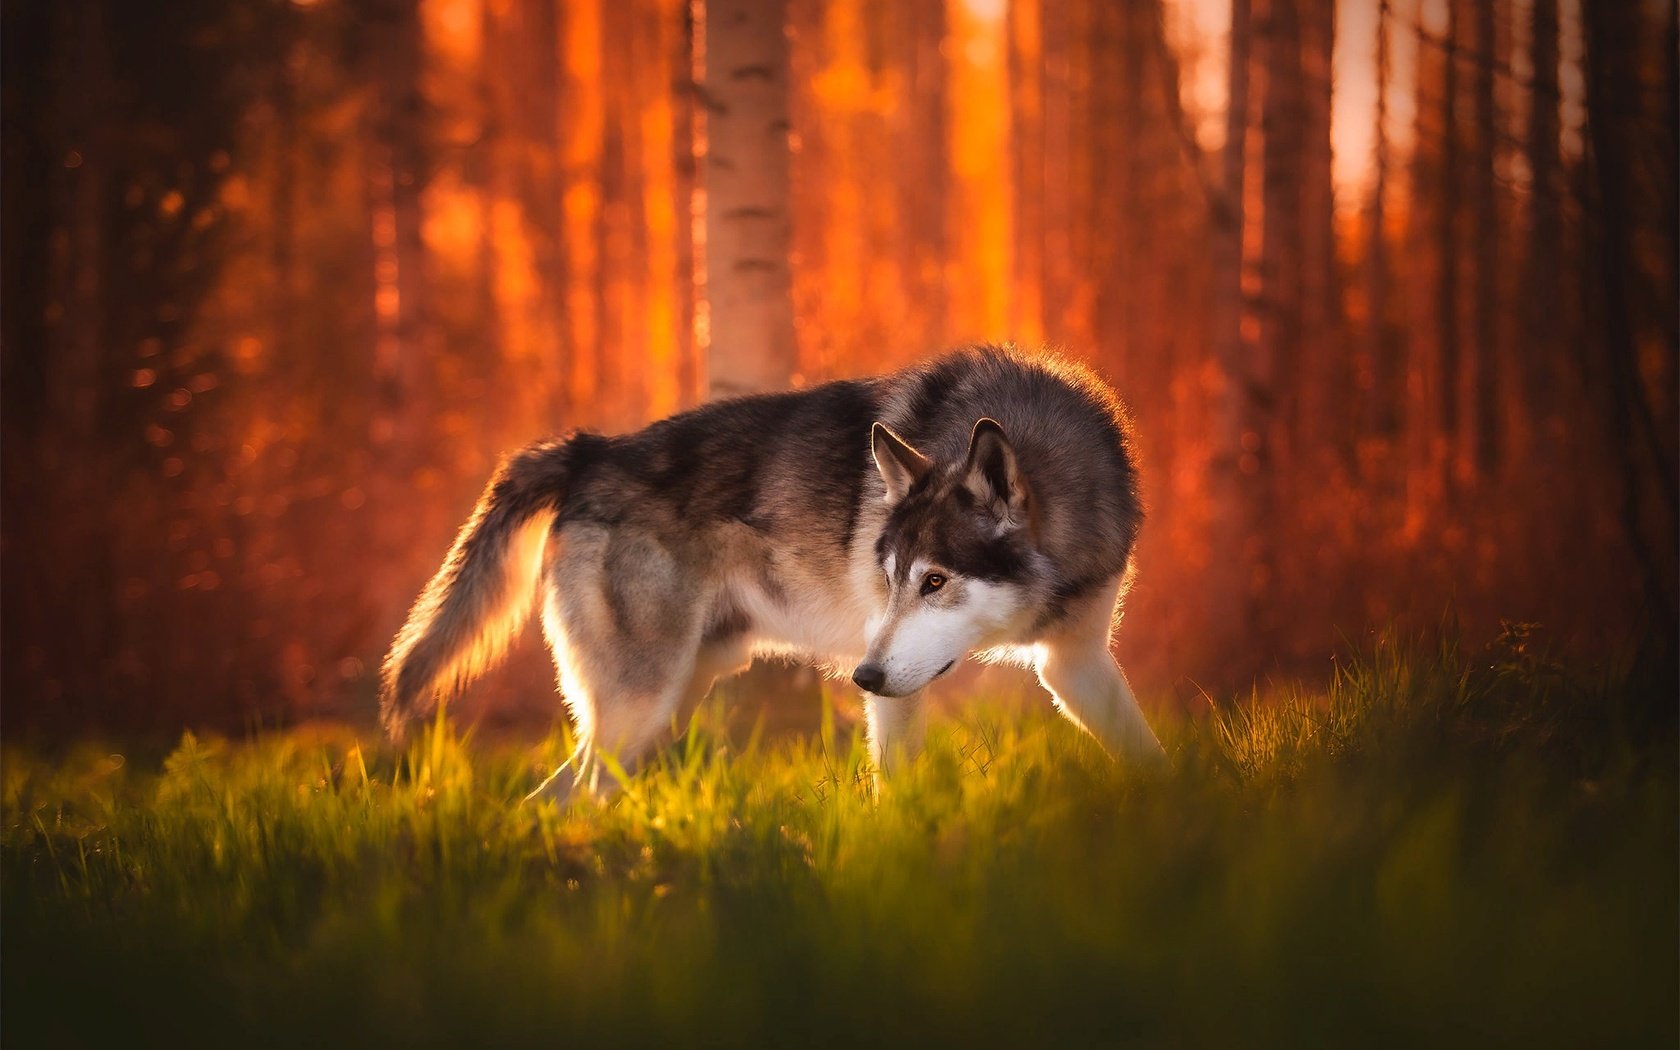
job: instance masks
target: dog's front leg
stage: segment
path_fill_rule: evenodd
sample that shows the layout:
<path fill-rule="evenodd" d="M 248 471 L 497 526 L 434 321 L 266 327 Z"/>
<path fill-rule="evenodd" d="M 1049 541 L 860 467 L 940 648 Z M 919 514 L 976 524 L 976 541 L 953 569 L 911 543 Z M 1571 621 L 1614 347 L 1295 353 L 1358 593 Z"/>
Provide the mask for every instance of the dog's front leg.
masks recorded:
<path fill-rule="evenodd" d="M 1104 640 L 1045 645 L 1037 667 L 1041 681 L 1066 717 L 1097 739 L 1111 756 L 1133 762 L 1154 762 L 1164 758 L 1164 750 L 1149 726 L 1124 675 L 1108 649 Z"/>
<path fill-rule="evenodd" d="M 878 779 L 906 766 L 920 754 L 925 738 L 926 720 L 922 694 L 918 692 L 905 697 L 885 697 L 865 693 L 865 708 L 870 756 Z"/>

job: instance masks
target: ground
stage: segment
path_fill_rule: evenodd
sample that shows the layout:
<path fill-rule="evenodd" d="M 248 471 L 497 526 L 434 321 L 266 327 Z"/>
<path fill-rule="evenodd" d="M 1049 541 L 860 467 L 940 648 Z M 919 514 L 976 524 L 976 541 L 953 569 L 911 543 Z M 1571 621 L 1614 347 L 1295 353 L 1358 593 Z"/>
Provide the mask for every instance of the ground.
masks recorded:
<path fill-rule="evenodd" d="M 95 1045 L 995 1045 L 1675 1045 L 1679 855 L 1673 678 L 1636 659 L 1561 668 L 1534 654 L 1520 630 L 1491 652 L 1383 644 L 1341 668 L 1326 689 L 1275 689 L 1163 726 L 1171 766 L 1147 773 L 1116 767 L 1050 712 L 977 707 L 935 727 L 927 757 L 876 795 L 855 733 L 845 730 L 767 743 L 700 727 L 608 807 L 520 806 L 519 795 L 566 744 L 492 745 L 441 726 L 400 754 L 348 729 L 262 734 L 239 743 L 187 735 L 168 753 L 90 745 L 6 749 L 4 765 L 2 1034 L 8 1047 Z"/>

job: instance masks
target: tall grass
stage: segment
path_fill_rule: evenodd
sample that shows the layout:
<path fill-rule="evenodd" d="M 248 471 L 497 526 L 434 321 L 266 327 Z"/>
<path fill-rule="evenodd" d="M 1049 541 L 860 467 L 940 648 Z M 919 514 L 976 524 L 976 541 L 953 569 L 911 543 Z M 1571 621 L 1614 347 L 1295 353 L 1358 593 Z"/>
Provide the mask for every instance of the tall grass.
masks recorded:
<path fill-rule="evenodd" d="M 164 1042 L 224 1045 L 886 1044 L 1161 1045 L 1675 1044 L 1678 792 L 1669 678 L 1630 667 L 1570 675 L 1542 659 L 1519 629 L 1491 654 L 1380 646 L 1317 690 L 1278 688 L 1165 728 L 1171 767 L 1148 774 L 1116 767 L 1049 713 L 986 708 L 935 728 L 926 757 L 876 796 L 856 733 L 733 742 L 706 719 L 610 805 L 562 811 L 517 800 L 566 748 L 558 736 L 529 749 L 480 743 L 440 725 L 400 755 L 346 729 L 262 735 L 238 744 L 187 735 L 161 762 L 89 745 L 50 757 L 5 753 L 0 1018 L 7 1046 Z"/>

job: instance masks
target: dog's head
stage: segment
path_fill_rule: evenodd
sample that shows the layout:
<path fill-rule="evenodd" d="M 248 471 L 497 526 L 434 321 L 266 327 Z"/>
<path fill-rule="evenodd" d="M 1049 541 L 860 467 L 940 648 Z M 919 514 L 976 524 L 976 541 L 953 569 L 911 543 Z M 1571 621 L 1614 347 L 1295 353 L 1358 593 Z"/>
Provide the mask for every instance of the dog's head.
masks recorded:
<path fill-rule="evenodd" d="M 1028 601 L 1027 583 L 1035 556 L 1032 534 L 1033 497 L 1010 442 L 997 421 L 983 418 L 974 426 L 966 454 L 956 462 L 936 463 L 918 452 L 884 425 L 876 422 L 872 436 L 873 453 L 891 510 L 876 544 L 877 560 L 887 582 L 888 605 L 869 627 L 867 654 L 854 673 L 854 681 L 866 691 L 885 696 L 905 696 L 922 688 L 973 650 L 1003 642 L 1014 631 Z"/>

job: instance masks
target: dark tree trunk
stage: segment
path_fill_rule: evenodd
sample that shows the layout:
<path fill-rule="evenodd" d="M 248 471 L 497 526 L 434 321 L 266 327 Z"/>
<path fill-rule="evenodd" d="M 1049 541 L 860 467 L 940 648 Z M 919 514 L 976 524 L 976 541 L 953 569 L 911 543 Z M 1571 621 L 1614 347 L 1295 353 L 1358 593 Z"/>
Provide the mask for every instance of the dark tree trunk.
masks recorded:
<path fill-rule="evenodd" d="M 490 0 L 480 0 L 480 53 L 475 85 L 478 108 L 477 135 L 466 160 L 466 178 L 476 193 L 479 212 L 475 264 L 475 349 L 491 360 L 500 360 L 503 343 L 501 332 L 503 324 L 496 297 L 497 254 L 495 244 L 495 202 L 499 190 L 497 173 L 504 129 L 496 87 L 501 73 L 501 52 L 500 29 Z"/>
<path fill-rule="evenodd" d="M 296 77 L 293 68 L 296 16 L 288 5 L 279 11 L 280 57 L 275 69 L 273 118 L 275 123 L 275 175 L 271 190 L 272 230 L 270 263 L 274 282 L 271 298 L 270 332 L 276 354 L 287 355 L 296 351 L 295 319 L 297 314 L 296 229 L 296 192 L 298 109 Z"/>
<path fill-rule="evenodd" d="M 1462 30 L 1461 0 L 1447 0 L 1449 13 L 1440 108 L 1440 156 L 1438 218 L 1436 249 L 1439 263 L 1436 309 L 1437 317 L 1439 421 L 1444 455 L 1443 480 L 1449 502 L 1455 499 L 1458 445 L 1460 438 L 1460 364 L 1457 221 L 1459 210 L 1459 156 L 1457 108 L 1459 55 L 1457 49 Z"/>
<path fill-rule="evenodd" d="M 681 381 L 682 404 L 693 405 L 705 391 L 704 363 L 698 356 L 695 339 L 696 301 L 701 291 L 696 280 L 696 222 L 694 212 L 697 176 L 695 122 L 697 75 L 695 45 L 694 4 L 681 3 L 680 16 L 666 57 L 676 89 L 673 100 L 672 164 L 675 175 L 673 189 L 677 217 L 676 262 L 678 278 L 676 329 L 679 342 L 677 358 Z"/>
<path fill-rule="evenodd" d="M 1270 482 L 1261 471 L 1268 406 L 1263 374 L 1256 371 L 1257 349 L 1245 333 L 1247 294 L 1244 285 L 1247 159 L 1249 139 L 1252 12 L 1251 0 L 1232 0 L 1229 42 L 1226 129 L 1221 161 L 1221 210 L 1216 216 L 1213 260 L 1215 357 L 1222 378 L 1210 479 L 1214 500 L 1212 548 L 1218 561 L 1210 575 L 1209 619 L 1211 652 L 1231 651 L 1260 619 L 1260 596 L 1253 582 L 1257 570 L 1264 572 L 1269 564 L 1262 528 Z"/>
<path fill-rule="evenodd" d="M 1008 28 L 1013 134 L 1011 154 L 1014 190 L 1015 267 L 1014 326 L 1017 338 L 1029 343 L 1036 342 L 1043 326 L 1043 283 L 1046 200 L 1045 99 L 1044 84 L 1045 62 L 1041 0 L 1009 0 Z"/>
<path fill-rule="evenodd" d="M 560 241 L 563 228 L 560 219 L 561 189 L 558 167 L 559 126 L 562 116 L 557 48 L 559 34 L 558 0 L 526 0 L 521 35 L 514 42 L 520 53 L 521 176 L 520 193 L 526 232 L 531 239 L 538 287 L 530 321 L 539 359 L 551 360 L 556 367 L 544 370 L 544 375 L 559 377 L 546 392 L 547 415 L 558 427 L 571 417 L 564 370 L 569 361 L 560 335 L 563 323 L 559 308 L 565 283 L 564 248 Z"/>
<path fill-rule="evenodd" d="M 1596 217 L 1597 278 L 1607 374 L 1608 411 L 1604 414 L 1610 450 L 1619 457 L 1622 476 L 1622 524 L 1626 538 L 1641 566 L 1649 614 L 1663 626 L 1662 637 L 1672 641 L 1676 629 L 1672 539 L 1675 522 L 1675 479 L 1656 430 L 1639 372 L 1630 283 L 1633 242 L 1628 203 L 1634 191 L 1628 180 L 1632 160 L 1630 139 L 1640 110 L 1638 95 L 1638 11 L 1617 5 L 1589 4 L 1584 6 L 1588 124 Z M 1661 495 L 1666 519 L 1661 527 L 1653 528 L 1646 495 L 1653 488 Z M 1649 538 L 1654 534 L 1663 536 L 1660 546 Z"/>
<path fill-rule="evenodd" d="M 1284 474 L 1294 465 L 1291 446 L 1299 429 L 1300 356 L 1302 352 L 1305 248 L 1303 233 L 1309 118 L 1304 88 L 1300 4 L 1305 0 L 1266 0 L 1267 15 L 1263 37 L 1264 71 L 1261 118 L 1263 142 L 1260 347 L 1256 386 L 1263 404 L 1268 405 L 1271 424 L 1262 431 L 1258 454 L 1263 472 Z"/>
<path fill-rule="evenodd" d="M 118 159 L 106 114 L 114 102 L 104 5 L 95 3 L 57 5 L 52 39 L 53 125 L 48 128 L 59 178 L 50 202 L 55 228 L 48 260 L 46 408 L 38 468 L 47 482 L 40 504 L 29 511 L 51 525 L 37 554 L 43 563 L 64 567 L 62 573 L 45 572 L 36 578 L 38 607 L 59 630 L 45 658 L 48 680 L 40 685 L 66 702 L 73 713 L 99 696 L 115 630 L 109 597 L 114 536 L 105 508 L 111 493 L 112 458 L 105 441 L 107 416 L 115 410 L 106 394 L 112 369 L 107 350 L 112 245 L 107 240 L 112 180 Z"/>
<path fill-rule="evenodd" d="M 369 500 L 376 507 L 392 508 L 404 501 L 418 465 L 428 460 L 426 368 L 429 348 L 424 345 L 425 252 L 422 237 L 421 195 L 426 177 L 423 140 L 426 114 L 421 89 L 421 50 L 418 0 L 384 0 L 368 13 L 369 70 L 374 81 L 366 177 L 366 197 L 373 275 L 374 350 L 372 365 L 372 408 L 369 431 L 372 471 Z M 399 621 L 407 585 L 401 554 L 412 550 L 416 538 L 431 531 L 432 515 L 384 513 L 374 517 L 375 526 L 364 535 L 373 583 L 369 590 L 378 623 Z"/>
<path fill-rule="evenodd" d="M 1376 45 L 1376 97 L 1374 121 L 1373 184 L 1367 235 L 1366 334 L 1366 366 L 1368 373 L 1366 393 L 1364 429 L 1387 445 L 1397 439 L 1403 426 L 1405 397 L 1405 370 L 1399 347 L 1389 329 L 1388 318 L 1390 281 L 1387 233 L 1387 199 L 1390 162 L 1387 123 L 1391 57 L 1389 4 L 1383 0 L 1379 6 Z"/>
<path fill-rule="evenodd" d="M 1300 171 L 1301 269 L 1300 343 L 1292 352 L 1298 358 L 1301 392 L 1296 410 L 1296 440 L 1301 448 L 1318 450 L 1325 465 L 1351 472 L 1354 466 L 1350 391 L 1354 382 L 1349 357 L 1343 344 L 1341 289 L 1337 268 L 1331 115 L 1333 78 L 1332 63 L 1335 35 L 1335 0 L 1299 0 L 1299 60 L 1305 139 Z"/>
<path fill-rule="evenodd" d="M 563 50 L 561 94 L 566 100 L 566 113 L 559 114 L 561 150 L 560 160 L 565 288 L 561 309 L 565 348 L 569 359 L 567 401 L 581 417 L 566 424 L 599 423 L 598 404 L 603 384 L 602 316 L 598 286 L 602 267 L 600 222 L 604 210 L 601 165 L 605 118 L 601 58 L 604 43 L 601 4 L 579 2 L 562 5 L 561 46 Z"/>
<path fill-rule="evenodd" d="M 1499 202 L 1496 194 L 1497 118 L 1493 68 L 1497 59 L 1494 0 L 1482 0 L 1476 5 L 1474 104 L 1475 153 L 1473 158 L 1475 229 L 1475 327 L 1471 380 L 1475 404 L 1474 463 L 1478 477 L 1484 481 L 1493 476 L 1498 466 L 1500 428 L 1498 392 L 1501 308 Z"/>
<path fill-rule="evenodd" d="M 1561 266 L 1565 249 L 1561 213 L 1564 189 L 1560 151 L 1559 30 L 1558 0 L 1534 0 L 1531 33 L 1531 59 L 1533 75 L 1527 142 L 1531 175 L 1528 222 L 1529 228 L 1522 359 L 1526 399 L 1540 449 L 1552 448 L 1551 434 L 1556 403 L 1554 391 L 1563 376 L 1557 364 L 1559 345 L 1555 310 L 1563 291 Z"/>
<path fill-rule="evenodd" d="M 418 0 L 384 0 L 371 15 L 372 67 L 377 87 L 374 114 L 375 163 L 371 173 L 372 235 L 375 250 L 377 339 L 375 366 L 381 411 L 376 418 L 375 448 L 384 448 L 391 458 L 422 453 L 415 429 L 423 416 L 425 253 L 422 237 L 421 197 L 426 177 L 424 155 L 425 104 L 421 91 L 421 54 Z"/>

